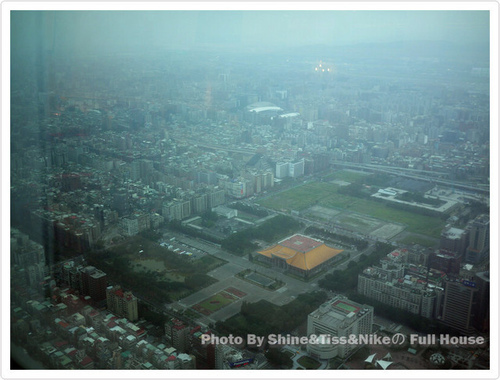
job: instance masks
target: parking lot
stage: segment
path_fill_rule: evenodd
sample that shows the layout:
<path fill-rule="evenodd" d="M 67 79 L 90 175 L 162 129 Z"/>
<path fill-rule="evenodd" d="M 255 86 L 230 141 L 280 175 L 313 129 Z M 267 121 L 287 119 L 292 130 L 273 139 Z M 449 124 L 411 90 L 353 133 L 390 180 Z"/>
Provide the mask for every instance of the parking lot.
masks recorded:
<path fill-rule="evenodd" d="M 178 240 L 170 234 L 164 234 L 162 239 L 158 242 L 161 246 L 170 250 L 171 251 L 180 255 L 184 255 L 188 256 L 193 259 L 198 259 L 202 257 L 208 253 L 195 247 L 190 246 Z"/>

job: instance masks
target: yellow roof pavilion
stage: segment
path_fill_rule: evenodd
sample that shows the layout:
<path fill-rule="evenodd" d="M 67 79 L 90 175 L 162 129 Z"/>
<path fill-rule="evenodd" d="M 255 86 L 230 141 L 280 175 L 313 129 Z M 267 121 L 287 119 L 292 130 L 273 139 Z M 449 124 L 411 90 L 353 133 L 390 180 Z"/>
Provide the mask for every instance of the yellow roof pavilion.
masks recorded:
<path fill-rule="evenodd" d="M 312 244 L 316 246 L 307 251 L 302 251 L 291 248 L 290 240 L 293 239 L 294 244 L 300 245 L 295 242 L 302 238 L 309 242 L 313 239 L 297 235 L 296 235 L 279 243 L 265 250 L 257 252 L 260 254 L 270 258 L 276 257 L 286 261 L 291 266 L 304 270 L 310 270 L 332 258 L 342 252 L 344 250 L 335 249 L 327 246 L 323 243 L 319 241 L 315 241 L 319 244 Z"/>

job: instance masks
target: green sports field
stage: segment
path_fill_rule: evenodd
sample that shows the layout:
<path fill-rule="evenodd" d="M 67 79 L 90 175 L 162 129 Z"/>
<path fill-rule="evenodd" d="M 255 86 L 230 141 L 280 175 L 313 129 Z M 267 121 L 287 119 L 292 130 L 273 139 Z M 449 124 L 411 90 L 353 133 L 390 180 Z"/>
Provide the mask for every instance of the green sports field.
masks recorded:
<path fill-rule="evenodd" d="M 272 196 L 265 199 L 260 202 L 260 205 L 278 210 L 284 209 L 301 211 L 337 193 L 339 186 L 334 184 L 326 183 L 313 182 L 292 189 Z"/>
<path fill-rule="evenodd" d="M 366 215 L 375 218 L 392 223 L 404 224 L 409 232 L 425 235 L 436 238 L 440 236 L 441 232 L 445 225 L 445 222 L 438 218 L 414 213 L 407 211 L 396 209 L 374 200 L 368 199 L 364 199 L 352 196 L 338 193 L 339 186 L 330 183 L 318 182 L 306 184 L 280 193 L 267 198 L 259 203 L 263 206 L 279 210 L 291 211 L 292 210 L 303 211 L 314 205 L 340 210 L 346 212 L 353 212 Z"/>

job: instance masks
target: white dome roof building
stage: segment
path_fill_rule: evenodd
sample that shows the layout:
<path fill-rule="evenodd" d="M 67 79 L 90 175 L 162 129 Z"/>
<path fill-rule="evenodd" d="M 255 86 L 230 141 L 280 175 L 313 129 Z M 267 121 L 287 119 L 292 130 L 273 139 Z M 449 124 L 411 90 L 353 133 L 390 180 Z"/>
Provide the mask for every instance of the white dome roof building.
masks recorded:
<path fill-rule="evenodd" d="M 270 102 L 257 102 L 247 106 L 246 109 L 248 112 L 252 112 L 260 114 L 260 113 L 265 112 L 277 114 L 282 111 L 283 111 L 283 109 Z"/>
<path fill-rule="evenodd" d="M 283 113 L 283 109 L 270 102 L 257 102 L 247 106 L 245 112 L 247 120 L 255 124 L 266 124 L 271 122 L 272 118 Z"/>

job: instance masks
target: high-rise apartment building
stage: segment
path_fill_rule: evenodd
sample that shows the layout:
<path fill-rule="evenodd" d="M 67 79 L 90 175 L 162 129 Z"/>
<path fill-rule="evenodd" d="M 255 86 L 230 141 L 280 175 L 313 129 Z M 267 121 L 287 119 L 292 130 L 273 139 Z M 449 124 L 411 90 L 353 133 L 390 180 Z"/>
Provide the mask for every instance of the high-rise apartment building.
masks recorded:
<path fill-rule="evenodd" d="M 191 210 L 192 208 L 194 214 L 200 214 L 208 210 L 208 195 L 206 194 L 199 194 L 201 195 L 194 196 L 191 200 Z"/>
<path fill-rule="evenodd" d="M 476 328 L 481 332 L 485 332 L 489 331 L 490 319 L 490 275 L 489 270 L 485 272 L 480 272 L 476 273 L 475 280 L 478 288 L 477 299 L 477 310 L 474 317 L 474 323 Z"/>
<path fill-rule="evenodd" d="M 253 183 L 249 180 L 243 179 L 245 178 L 241 178 L 234 181 L 226 182 L 226 191 L 228 196 L 233 198 L 240 199 L 249 196 L 253 195 L 254 192 L 253 187 Z"/>
<path fill-rule="evenodd" d="M 225 203 L 225 191 L 216 187 L 215 189 L 208 194 L 208 205 L 207 205 L 209 209 L 216 207 Z"/>
<path fill-rule="evenodd" d="M 391 272 L 399 275 L 388 277 L 387 271 L 380 267 L 371 267 L 366 269 L 358 277 L 358 293 L 366 296 L 395 308 L 401 309 L 428 318 L 434 318 L 436 303 L 443 289 L 438 286 L 432 285 L 432 288 L 428 287 L 426 283 L 415 275 L 409 274 L 402 276 L 403 268 L 401 264 L 393 264 L 394 268 Z"/>
<path fill-rule="evenodd" d="M 280 162 L 276 164 L 276 178 L 280 179 L 283 178 L 287 177 L 289 174 L 289 163 L 287 162 Z"/>
<path fill-rule="evenodd" d="M 189 327 L 185 325 L 182 321 L 174 318 L 169 322 L 167 322 L 165 326 L 166 334 L 168 336 L 171 338 L 172 346 L 176 349 L 181 352 L 186 352 L 189 344 Z"/>
<path fill-rule="evenodd" d="M 273 187 L 274 185 L 274 174 L 271 172 L 273 171 L 268 171 L 262 174 L 262 187 L 263 189 L 267 189 Z"/>
<path fill-rule="evenodd" d="M 289 176 L 293 178 L 296 178 L 304 175 L 304 159 L 298 161 L 289 163 Z"/>
<path fill-rule="evenodd" d="M 429 267 L 439 270 L 447 274 L 459 274 L 460 270 L 461 256 L 459 253 L 443 249 L 439 249 L 429 255 Z"/>
<path fill-rule="evenodd" d="M 44 280 L 45 274 L 45 264 L 43 263 L 35 263 L 37 264 L 29 265 L 26 269 L 27 281 L 30 286 L 39 286 L 40 283 Z"/>
<path fill-rule="evenodd" d="M 175 199 L 163 205 L 162 212 L 162 216 L 167 220 L 181 220 L 186 218 L 190 216 L 192 211 L 191 204 L 190 200 L 183 200 Z"/>
<path fill-rule="evenodd" d="M 429 271 L 427 267 L 413 264 L 404 264 L 411 255 L 409 251 L 405 249 L 395 250 L 381 260 L 379 265 L 366 268 L 358 277 L 358 293 L 366 296 L 395 308 L 401 309 L 428 318 L 433 318 L 437 311 L 437 305 L 440 300 L 443 289 L 441 286 L 441 277 L 445 274 L 435 269 Z"/>
<path fill-rule="evenodd" d="M 138 320 L 138 305 L 137 298 L 129 291 L 124 292 L 120 286 L 111 286 L 106 289 L 107 307 L 110 311 L 126 318 L 132 322 Z"/>
<path fill-rule="evenodd" d="M 474 314 L 477 310 L 477 296 L 476 294 L 479 290 L 475 283 L 468 280 L 451 279 L 446 281 L 442 315 L 441 319 L 443 323 L 463 333 L 468 334 L 473 332 L 473 328 Z"/>
<path fill-rule="evenodd" d="M 448 227 L 443 230 L 441 234 L 440 241 L 440 249 L 449 250 L 447 251 L 456 252 L 460 256 L 464 255 L 468 242 L 469 233 L 465 230 L 453 227 Z"/>
<path fill-rule="evenodd" d="M 490 225 L 489 215 L 483 214 L 475 218 L 468 226 L 470 230 L 469 236 L 469 244 L 466 250 L 466 254 L 465 261 L 472 264 L 477 263 L 484 259 L 489 252 L 489 223 Z"/>
<path fill-rule="evenodd" d="M 106 273 L 92 266 L 88 266 L 81 269 L 81 275 L 82 293 L 91 297 L 94 302 L 98 303 L 106 299 L 107 277 Z"/>

